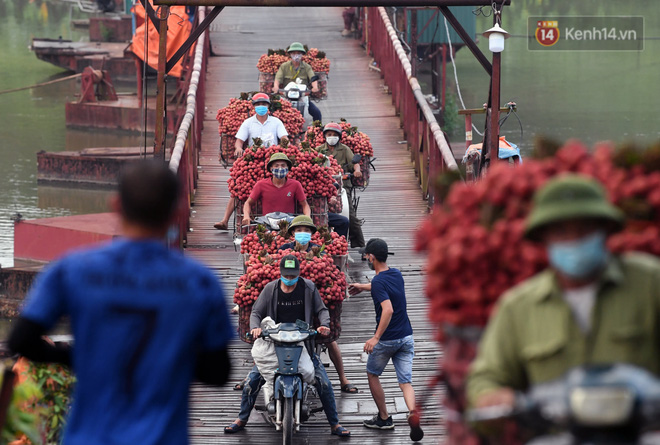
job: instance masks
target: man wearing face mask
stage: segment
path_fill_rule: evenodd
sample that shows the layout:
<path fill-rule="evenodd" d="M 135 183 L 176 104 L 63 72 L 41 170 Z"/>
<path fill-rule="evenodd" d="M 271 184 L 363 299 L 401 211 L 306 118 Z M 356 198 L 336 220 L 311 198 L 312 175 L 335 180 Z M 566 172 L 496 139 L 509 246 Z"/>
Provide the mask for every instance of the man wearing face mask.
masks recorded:
<path fill-rule="evenodd" d="M 304 215 L 299 215 L 293 219 L 288 230 L 289 235 L 294 235 L 294 241 L 289 243 L 283 244 L 279 249 L 281 251 L 298 247 L 303 251 L 308 252 L 314 247 L 321 247 L 311 241 L 311 237 L 317 230 L 311 218 Z M 348 380 L 345 373 L 341 351 L 336 341 L 327 344 L 329 357 L 335 366 L 340 382 L 341 391 L 350 394 L 358 393 L 359 389 Z"/>
<path fill-rule="evenodd" d="M 315 75 L 311 66 L 302 60 L 303 56 L 306 52 L 304 46 L 298 42 L 293 42 L 286 51 L 292 59 L 284 63 L 279 68 L 275 78 L 273 89 L 273 94 L 278 94 L 281 86 L 283 88 L 291 82 L 296 82 L 299 78 L 303 84 L 314 93 L 319 92 L 318 81 L 312 80 Z M 314 121 L 322 121 L 322 115 L 319 109 L 313 102 L 309 101 L 308 106 L 308 110 Z"/>
<path fill-rule="evenodd" d="M 338 124 L 333 122 L 327 124 L 322 131 L 326 142 L 315 149 L 319 152 L 334 157 L 342 168 L 345 173 L 352 173 L 359 178 L 362 174 L 359 164 L 353 164 L 353 159 L 354 155 L 351 149 L 340 141 L 342 133 L 342 127 Z M 350 239 L 351 247 L 364 247 L 365 244 L 360 222 L 357 217 L 355 210 L 349 202 L 349 223 L 347 229 L 345 218 L 337 214 L 329 213 L 329 224 L 334 227 L 337 232 L 344 235 L 348 232 Z M 343 181 L 343 185 L 351 197 L 352 182 L 349 177 Z"/>
<path fill-rule="evenodd" d="M 300 277 L 300 263 L 295 255 L 286 255 L 281 259 L 280 266 L 281 278 L 268 283 L 264 288 L 253 306 L 250 318 L 251 335 L 256 339 L 261 333 L 261 321 L 266 317 L 270 317 L 277 323 L 294 323 L 298 320 L 303 320 L 312 326 L 314 317 L 319 319 L 320 325 L 316 328 L 320 335 L 328 335 L 330 319 L 328 310 L 324 304 L 316 287 L 312 281 Z M 315 372 L 315 385 L 333 435 L 344 437 L 350 437 L 350 431 L 340 425 L 332 385 L 318 355 L 314 353 L 314 340 L 310 339 L 305 342 L 306 351 L 312 359 Z M 223 430 L 227 434 L 236 433 L 244 429 L 264 381 L 255 365 L 247 378 L 242 394 L 241 409 L 237 419 Z"/>
<path fill-rule="evenodd" d="M 295 213 L 295 204 L 300 203 L 304 215 L 311 216 L 311 210 L 306 200 L 306 196 L 302 186 L 298 180 L 286 178 L 293 164 L 284 153 L 274 153 L 270 158 L 266 168 L 272 173 L 272 178 L 266 178 L 258 181 L 255 185 L 249 197 L 244 204 L 244 213 L 243 224 L 246 225 L 250 224 L 250 217 L 251 207 L 257 200 L 261 200 L 262 206 L 262 212 L 264 215 L 274 212 L 281 212 L 291 214 Z"/>
<path fill-rule="evenodd" d="M 264 93 L 257 93 L 252 98 L 252 103 L 256 113 L 242 123 L 236 135 L 235 150 L 235 155 L 237 158 L 243 155 L 243 147 L 246 141 L 250 148 L 253 144 L 254 137 L 261 139 L 265 147 L 276 144 L 288 138 L 288 134 L 281 120 L 269 114 L 270 97 Z M 230 197 L 226 207 L 223 220 L 213 225 L 215 229 L 222 230 L 227 230 L 229 221 L 236 205 L 236 198 Z"/>
<path fill-rule="evenodd" d="M 536 193 L 532 210 L 526 221 L 525 236 L 544 245 L 547 251 L 550 268 L 516 286 L 503 296 L 481 340 L 478 356 L 472 366 L 467 383 L 467 393 L 470 404 L 476 407 L 513 406 L 516 391 L 524 391 L 536 384 L 554 380 L 571 368 L 588 363 L 605 364 L 625 362 L 644 368 L 656 374 L 660 374 L 660 263 L 656 258 L 640 253 L 613 255 L 607 250 L 606 241 L 608 236 L 621 228 L 624 222 L 624 215 L 607 200 L 603 188 L 595 181 L 583 176 L 571 174 L 552 180 Z"/>

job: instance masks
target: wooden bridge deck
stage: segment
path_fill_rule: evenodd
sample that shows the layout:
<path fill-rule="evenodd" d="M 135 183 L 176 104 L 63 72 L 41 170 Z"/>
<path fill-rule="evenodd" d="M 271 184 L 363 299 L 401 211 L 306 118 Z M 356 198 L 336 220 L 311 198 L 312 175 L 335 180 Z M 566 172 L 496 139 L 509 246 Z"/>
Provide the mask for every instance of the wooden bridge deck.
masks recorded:
<path fill-rule="evenodd" d="M 217 161 L 219 138 L 215 119 L 216 111 L 239 93 L 258 89 L 256 62 L 265 49 L 285 47 L 293 40 L 326 50 L 332 65 L 328 84 L 329 98 L 319 104 L 325 122 L 337 121 L 343 116 L 371 137 L 377 159 L 369 188 L 361 194 L 359 216 L 367 220 L 363 227 L 365 238 L 380 237 L 386 240 L 395 255 L 390 260 L 391 266 L 399 268 L 404 275 L 410 315 L 416 339 L 416 354 L 413 371 L 414 385 L 418 397 L 428 392 L 427 383 L 436 370 L 441 353 L 433 339 L 433 329 L 426 321 L 427 306 L 423 292 L 422 266 L 424 259 L 412 251 L 414 230 L 425 216 L 426 204 L 422 197 L 405 145 L 400 143 L 404 138 L 389 95 L 385 93 L 380 75 L 368 69 L 369 59 L 356 40 L 341 38 L 342 21 L 340 8 L 226 8 L 212 26 L 211 39 L 215 56 L 210 59 L 207 80 L 205 129 L 198 187 L 186 253 L 212 267 L 222 280 L 230 303 L 234 285 L 242 271 L 230 232 L 213 230 L 213 223 L 220 220 L 229 196 L 226 183 L 229 173 Z M 340 344 L 348 378 L 361 389 L 359 394 L 339 393 L 339 381 L 332 365 L 327 369 L 335 390 L 341 424 L 352 430 L 352 438 L 346 442 L 366 444 L 410 443 L 408 426 L 405 421 L 406 410 L 391 364 L 381 378 L 396 426 L 393 431 L 375 431 L 362 427 L 362 420 L 372 416 L 376 409 L 368 389 L 366 373 L 366 356 L 362 352 L 363 342 L 372 336 L 375 325 L 373 303 L 367 294 L 354 297 L 344 303 Z M 239 410 L 241 395 L 230 386 L 218 389 L 197 385 L 193 389 L 190 419 L 194 444 L 249 443 L 269 444 L 281 443 L 281 435 L 268 425 L 258 413 L 254 413 L 246 430 L 234 435 L 224 435 L 223 428 L 234 420 Z M 440 390 L 427 394 L 424 412 L 425 445 L 439 443 L 442 436 Z M 296 443 L 337 443 L 344 440 L 331 435 L 324 414 L 319 413 L 304 425 L 296 437 Z M 249 346 L 238 340 L 230 347 L 235 368 L 231 382 L 238 382 L 251 368 Z M 351 249 L 350 281 L 365 282 L 374 275 L 360 259 L 356 249 Z"/>

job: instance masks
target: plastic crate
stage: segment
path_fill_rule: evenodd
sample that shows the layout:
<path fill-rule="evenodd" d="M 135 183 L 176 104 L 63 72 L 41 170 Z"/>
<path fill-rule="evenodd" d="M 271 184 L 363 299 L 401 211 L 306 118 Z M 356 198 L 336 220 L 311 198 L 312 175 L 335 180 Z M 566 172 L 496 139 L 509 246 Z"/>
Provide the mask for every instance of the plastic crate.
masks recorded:
<path fill-rule="evenodd" d="M 328 198 L 321 196 L 308 196 L 307 201 L 310 207 L 311 211 L 311 217 L 314 223 L 317 227 L 322 226 L 328 226 Z M 296 208 L 300 207 L 297 203 Z M 298 213 L 302 213 L 300 210 Z"/>
<path fill-rule="evenodd" d="M 360 178 L 353 176 L 351 178 L 351 182 L 353 187 L 360 188 L 364 188 L 368 187 L 371 169 L 369 162 L 371 158 L 366 156 L 363 156 L 359 164 L 362 175 Z"/>
<path fill-rule="evenodd" d="M 328 73 L 324 72 L 315 72 L 315 75 L 318 76 L 318 80 L 319 92 L 315 93 L 311 91 L 310 96 L 311 98 L 317 100 L 322 100 L 327 99 L 328 95 L 328 89 L 327 85 L 328 79 Z"/>
<path fill-rule="evenodd" d="M 243 215 L 243 208 L 246 201 L 240 200 L 236 200 L 236 204 L 234 210 L 234 232 L 236 236 L 242 235 L 240 229 L 242 225 Z M 257 201 L 252 204 L 251 209 L 251 213 L 250 215 L 252 219 L 259 216 L 263 216 L 262 211 L 261 201 Z"/>
<path fill-rule="evenodd" d="M 222 132 L 220 140 L 219 155 L 219 160 L 223 166 L 228 167 L 232 166 L 237 157 L 234 156 L 236 139 L 235 137 Z"/>
<path fill-rule="evenodd" d="M 259 91 L 268 94 L 272 94 L 274 85 L 275 75 L 269 73 L 259 72 Z"/>
<path fill-rule="evenodd" d="M 329 199 L 328 200 L 328 211 L 331 213 L 335 213 L 339 214 L 342 212 L 343 208 L 343 204 L 340 194 Z"/>

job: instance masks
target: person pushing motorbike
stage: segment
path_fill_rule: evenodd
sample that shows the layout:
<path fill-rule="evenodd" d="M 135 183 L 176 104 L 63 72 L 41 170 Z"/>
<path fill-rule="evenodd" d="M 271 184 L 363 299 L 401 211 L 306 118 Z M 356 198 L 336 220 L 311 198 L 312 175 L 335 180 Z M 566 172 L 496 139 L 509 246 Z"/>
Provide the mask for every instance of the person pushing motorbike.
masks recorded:
<path fill-rule="evenodd" d="M 547 252 L 550 265 L 548 269 L 516 286 L 504 295 L 487 327 L 467 381 L 467 395 L 471 407 L 482 408 L 497 406 L 514 408 L 517 391 L 526 391 L 535 385 L 557 379 L 570 369 L 583 364 L 601 364 L 628 363 L 645 369 L 656 375 L 660 372 L 660 260 L 641 253 L 614 255 L 607 248 L 607 237 L 623 227 L 624 215 L 607 200 L 603 189 L 596 181 L 583 176 L 571 174 L 552 180 L 537 192 L 531 212 L 525 223 L 525 236 L 529 239 L 542 243 Z"/>

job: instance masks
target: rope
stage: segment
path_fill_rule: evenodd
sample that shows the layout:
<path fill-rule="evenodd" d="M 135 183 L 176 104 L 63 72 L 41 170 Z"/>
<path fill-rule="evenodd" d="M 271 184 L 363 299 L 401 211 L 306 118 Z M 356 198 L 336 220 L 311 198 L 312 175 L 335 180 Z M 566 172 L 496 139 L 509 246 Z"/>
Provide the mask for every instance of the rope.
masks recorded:
<path fill-rule="evenodd" d="M 195 53 L 193 64 L 193 69 L 186 99 L 186 111 L 179 128 L 177 132 L 174 148 L 173 148 L 169 164 L 170 170 L 177 173 L 185 146 L 191 124 L 195 115 L 197 90 L 200 79 L 202 66 L 205 43 L 208 32 L 204 31 L 201 35 L 196 44 Z M 201 23 L 205 17 L 206 8 L 199 8 L 199 23 Z"/>
<path fill-rule="evenodd" d="M 142 130 L 144 143 L 140 148 L 140 154 L 142 158 L 146 158 L 147 134 L 147 101 L 148 97 L 147 90 L 147 70 L 148 66 L 147 62 L 148 54 L 148 29 L 150 20 L 149 20 L 147 11 L 148 1 L 144 3 L 145 17 L 144 25 L 145 23 L 143 59 L 142 76 L 142 100 L 143 104 L 142 115 Z"/>
<path fill-rule="evenodd" d="M 0 95 L 19 91 L 31 89 L 52 84 L 68 80 L 79 77 L 83 74 L 81 73 L 72 75 L 50 81 L 29 86 L 0 91 Z"/>
<path fill-rule="evenodd" d="M 427 102 L 417 79 L 412 76 L 412 67 L 384 7 L 378 7 L 378 11 L 385 26 L 386 31 L 390 38 L 395 51 L 404 70 L 408 81 L 418 105 L 423 114 L 433 138 L 436 143 L 441 156 L 448 169 L 457 171 L 458 169 L 453 153 L 450 148 L 445 139 L 444 134 L 430 108 Z"/>
<path fill-rule="evenodd" d="M 466 108 L 461 93 L 460 87 L 457 74 L 457 70 L 453 56 L 452 45 L 449 30 L 449 26 L 446 18 L 444 18 L 445 27 L 449 46 L 449 52 L 452 64 L 457 90 L 458 96 L 460 100 L 462 106 L 465 111 Z M 472 122 L 472 128 L 479 136 L 483 137 L 483 133 L 479 132 L 476 126 Z"/>

